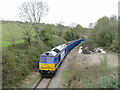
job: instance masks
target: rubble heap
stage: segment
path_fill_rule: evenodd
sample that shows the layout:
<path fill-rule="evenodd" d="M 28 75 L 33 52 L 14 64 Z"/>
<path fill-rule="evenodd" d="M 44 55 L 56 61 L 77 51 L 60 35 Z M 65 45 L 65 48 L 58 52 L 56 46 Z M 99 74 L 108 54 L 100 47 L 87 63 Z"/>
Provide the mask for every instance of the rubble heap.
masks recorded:
<path fill-rule="evenodd" d="M 94 52 L 106 53 L 106 51 L 104 51 L 104 50 L 99 48 L 99 46 L 95 51 L 94 48 L 93 48 L 88 44 L 86 44 L 84 45 L 79 48 L 79 52 L 77 53 L 90 54 Z"/>

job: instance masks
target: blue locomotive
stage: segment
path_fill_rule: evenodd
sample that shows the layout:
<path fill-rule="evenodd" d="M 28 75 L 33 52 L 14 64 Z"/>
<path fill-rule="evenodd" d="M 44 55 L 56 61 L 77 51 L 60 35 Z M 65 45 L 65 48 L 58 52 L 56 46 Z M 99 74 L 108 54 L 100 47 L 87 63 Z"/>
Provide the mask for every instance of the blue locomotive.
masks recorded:
<path fill-rule="evenodd" d="M 79 39 L 81 40 L 75 40 L 68 42 L 65 44 L 60 45 L 55 47 L 49 51 L 46 52 L 42 54 L 41 55 L 39 59 L 39 73 L 44 76 L 45 75 L 54 75 L 56 72 L 58 67 L 62 61 L 65 56 L 66 56 L 68 52 L 82 41 L 84 41 L 84 39 Z"/>

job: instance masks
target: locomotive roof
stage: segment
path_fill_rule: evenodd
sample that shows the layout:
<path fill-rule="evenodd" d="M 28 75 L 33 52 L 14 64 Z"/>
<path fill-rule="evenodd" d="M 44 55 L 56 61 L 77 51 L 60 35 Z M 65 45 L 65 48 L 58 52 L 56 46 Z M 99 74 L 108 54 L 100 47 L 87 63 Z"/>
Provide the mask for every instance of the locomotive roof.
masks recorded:
<path fill-rule="evenodd" d="M 41 55 L 42 56 L 55 56 L 67 46 L 66 44 L 62 44 L 62 45 L 57 46 L 49 51 L 46 52 Z"/>
<path fill-rule="evenodd" d="M 62 45 L 57 46 L 51 50 L 57 49 L 61 51 L 62 50 L 67 46 L 66 44 L 62 44 Z"/>
<path fill-rule="evenodd" d="M 56 56 L 58 54 L 56 52 L 52 51 L 48 51 L 44 53 L 40 56 Z"/>

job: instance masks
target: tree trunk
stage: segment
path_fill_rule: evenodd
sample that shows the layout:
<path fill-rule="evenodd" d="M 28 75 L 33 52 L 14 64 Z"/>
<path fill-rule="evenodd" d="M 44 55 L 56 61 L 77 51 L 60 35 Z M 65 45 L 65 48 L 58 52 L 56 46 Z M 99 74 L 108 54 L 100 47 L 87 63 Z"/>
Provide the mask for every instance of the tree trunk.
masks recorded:
<path fill-rule="evenodd" d="M 15 45 L 15 39 L 11 31 L 8 29 L 9 33 L 11 34 L 12 44 Z"/>
<path fill-rule="evenodd" d="M 15 45 L 15 41 L 13 35 L 12 37 L 12 41 L 13 45 Z"/>
<path fill-rule="evenodd" d="M 37 31 L 37 33 L 38 43 L 40 46 L 40 40 L 39 31 Z"/>
<path fill-rule="evenodd" d="M 37 24 L 33 24 L 35 25 L 35 30 L 37 33 L 38 43 L 40 46 L 40 38 L 39 33 L 40 33 L 38 29 Z"/>

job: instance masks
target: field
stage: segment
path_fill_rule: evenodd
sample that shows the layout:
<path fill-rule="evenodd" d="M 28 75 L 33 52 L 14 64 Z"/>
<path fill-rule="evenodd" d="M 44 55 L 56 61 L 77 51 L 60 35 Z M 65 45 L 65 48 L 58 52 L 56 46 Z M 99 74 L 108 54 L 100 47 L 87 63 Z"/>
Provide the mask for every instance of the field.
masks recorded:
<path fill-rule="evenodd" d="M 24 42 L 22 38 L 23 37 L 23 33 L 24 29 L 19 26 L 20 24 L 21 23 L 11 22 L 13 23 L 7 22 L 2 22 L 2 47 L 6 47 L 10 45 L 12 42 L 12 37 L 13 35 L 13 37 L 15 40 L 15 42 L 16 44 Z M 12 35 L 11 37 L 11 33 Z"/>

